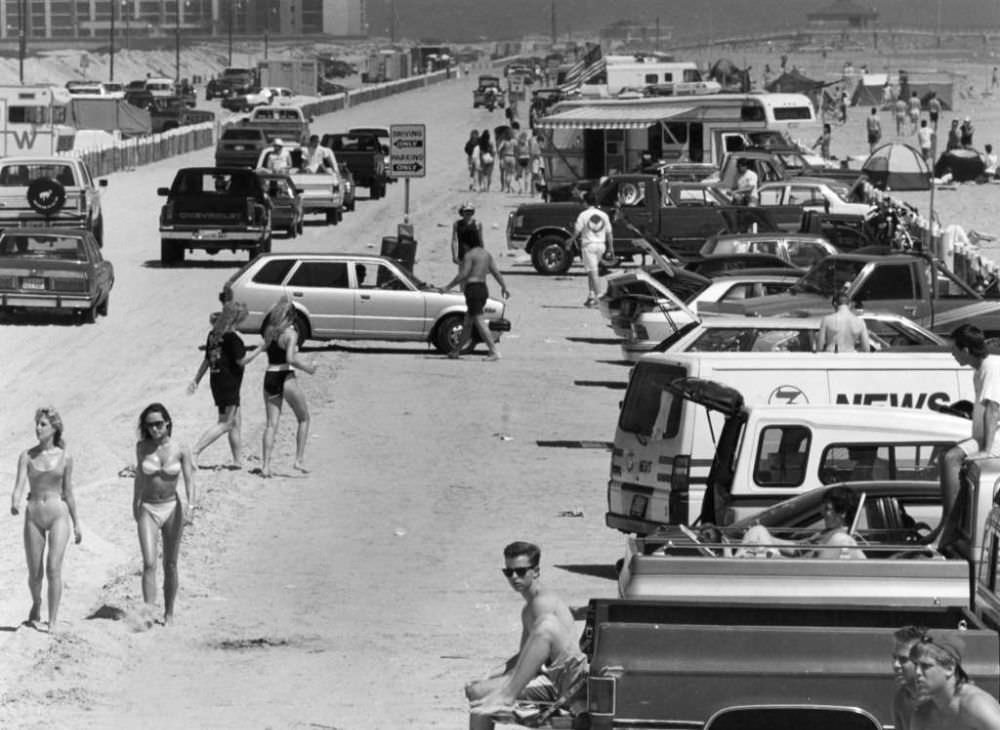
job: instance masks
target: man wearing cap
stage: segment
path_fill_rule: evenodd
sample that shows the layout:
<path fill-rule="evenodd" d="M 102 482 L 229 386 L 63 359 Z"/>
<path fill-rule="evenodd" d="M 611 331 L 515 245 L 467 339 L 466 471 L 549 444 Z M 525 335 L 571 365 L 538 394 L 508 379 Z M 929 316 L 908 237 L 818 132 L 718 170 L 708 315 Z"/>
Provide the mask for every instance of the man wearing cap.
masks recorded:
<path fill-rule="evenodd" d="M 579 243 L 583 264 L 588 276 L 589 294 L 583 306 L 590 307 L 597 306 L 600 289 L 600 261 L 608 251 L 613 257 L 613 235 L 611 222 L 607 214 L 596 205 L 596 199 L 592 191 L 587 191 L 584 197 L 587 207 L 577 218 L 574 228 L 574 237 Z"/>
<path fill-rule="evenodd" d="M 915 708 L 909 724 L 909 730 L 1000 730 L 1000 704 L 987 692 L 971 683 L 962 665 L 962 656 L 965 649 L 964 641 L 956 635 L 935 631 L 914 644 L 909 656 L 915 667 L 915 682 L 920 702 Z"/>
<path fill-rule="evenodd" d="M 277 173 L 286 173 L 291 167 L 291 159 L 288 151 L 284 146 L 283 140 L 279 138 L 275 138 L 272 142 L 272 147 L 265 161 L 265 166 L 267 169 Z"/>
<path fill-rule="evenodd" d="M 484 246 L 482 227 L 481 223 L 474 218 L 475 209 L 471 201 L 466 201 L 458 208 L 461 218 L 453 224 L 451 245 L 453 262 L 460 266 L 468 249 L 477 246 Z"/>

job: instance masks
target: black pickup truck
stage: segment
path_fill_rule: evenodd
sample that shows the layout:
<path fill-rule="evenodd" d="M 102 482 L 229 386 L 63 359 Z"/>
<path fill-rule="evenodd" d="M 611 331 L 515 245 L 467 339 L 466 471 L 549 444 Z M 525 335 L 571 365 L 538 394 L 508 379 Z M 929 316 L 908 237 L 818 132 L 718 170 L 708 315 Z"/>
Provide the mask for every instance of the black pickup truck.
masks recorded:
<path fill-rule="evenodd" d="M 351 171 L 356 185 L 369 188 L 369 195 L 372 200 L 384 197 L 388 180 L 383 149 L 377 136 L 370 133 L 338 133 L 336 134 L 324 134 L 321 138 L 321 145 L 333 151 L 339 163 L 344 163 Z"/>
<path fill-rule="evenodd" d="M 622 259 L 646 252 L 633 242 L 641 237 L 653 243 L 669 257 L 684 259 L 696 257 L 707 238 L 721 232 L 745 232 L 755 223 L 758 231 L 773 231 L 783 227 L 798 231 L 804 210 L 799 206 L 771 206 L 766 209 L 742 206 L 678 204 L 669 193 L 669 183 L 658 175 L 628 174 L 608 177 L 593 191 L 598 205 L 612 217 L 615 254 Z M 540 274 L 554 275 L 565 273 L 579 254 L 579 246 L 572 241 L 575 221 L 585 206 L 579 202 L 522 204 L 510 214 L 507 226 L 507 249 L 522 249 L 531 255 L 533 265 Z M 779 226 L 777 221 L 788 221 L 787 225 Z"/>
<path fill-rule="evenodd" d="M 151 133 L 158 133 L 184 126 L 206 122 L 215 121 L 215 114 L 211 111 L 190 108 L 185 100 L 181 97 L 153 97 L 147 108 L 150 114 L 151 122 Z"/>
<path fill-rule="evenodd" d="M 171 186 L 158 188 L 157 194 L 167 198 L 161 210 L 159 226 L 161 238 L 161 264 L 166 266 L 183 262 L 186 250 L 203 250 L 213 255 L 222 250 L 247 250 L 251 259 L 258 254 L 270 252 L 272 234 L 270 203 L 260 179 L 252 169 L 232 167 L 197 167 L 178 170 Z"/>

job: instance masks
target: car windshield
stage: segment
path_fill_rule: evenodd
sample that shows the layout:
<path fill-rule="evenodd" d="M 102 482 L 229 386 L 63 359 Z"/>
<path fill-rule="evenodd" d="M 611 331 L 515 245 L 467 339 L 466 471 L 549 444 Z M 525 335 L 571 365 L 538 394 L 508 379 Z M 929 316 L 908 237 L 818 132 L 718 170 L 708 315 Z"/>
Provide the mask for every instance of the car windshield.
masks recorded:
<path fill-rule="evenodd" d="M 74 237 L 67 237 L 51 235 L 33 235 L 9 234 L 0 239 L 0 257 L 6 258 L 25 257 L 23 256 L 53 258 L 77 261 L 87 261 L 82 239 Z"/>
<path fill-rule="evenodd" d="M 844 286 L 852 282 L 868 262 L 861 260 L 825 258 L 816 264 L 792 287 L 790 291 L 815 293 L 830 297 Z"/>
<path fill-rule="evenodd" d="M 813 330 L 801 327 L 776 328 L 764 328 L 751 325 L 736 327 L 709 327 L 684 350 L 692 352 L 813 352 Z"/>

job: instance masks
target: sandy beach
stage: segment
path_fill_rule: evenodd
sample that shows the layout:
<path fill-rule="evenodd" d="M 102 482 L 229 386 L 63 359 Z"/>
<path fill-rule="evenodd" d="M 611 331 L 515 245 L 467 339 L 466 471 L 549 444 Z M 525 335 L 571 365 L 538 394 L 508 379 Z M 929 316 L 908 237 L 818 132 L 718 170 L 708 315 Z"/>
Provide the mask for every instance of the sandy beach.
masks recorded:
<path fill-rule="evenodd" d="M 273 480 L 221 468 L 229 456 L 221 440 L 204 453 L 198 479 L 200 510 L 184 537 L 176 626 L 156 626 L 141 605 L 138 544 L 130 507 L 137 416 L 146 403 L 162 401 L 172 413 L 175 439 L 191 445 L 216 416 L 206 382 L 193 397 L 186 394 L 220 287 L 246 258 L 195 254 L 185 268 L 160 269 L 156 187 L 169 184 L 177 167 L 212 163 L 212 149 L 110 176 L 104 196 L 107 256 L 117 269 L 109 316 L 92 325 L 54 323 L 2 324 L 0 485 L 12 486 L 18 453 L 34 443 L 32 416 L 37 406 L 52 404 L 64 414 L 68 447 L 76 458 L 76 489 L 84 539 L 65 556 L 62 634 L 50 636 L 22 626 L 29 604 L 19 518 L 6 517 L 0 548 L 0 727 L 14 730 L 142 728 L 321 728 L 343 730 L 462 727 L 466 722 L 462 684 L 505 660 L 516 649 L 521 603 L 500 575 L 502 545 L 519 538 L 542 545 L 542 576 L 575 606 L 617 593 L 612 564 L 623 554 L 623 537 L 604 526 L 608 451 L 628 370 L 620 364 L 619 344 L 596 311 L 581 307 L 587 289 L 581 267 L 557 278 L 538 276 L 522 257 L 506 255 L 503 238 L 507 215 L 525 196 L 469 192 L 462 146 L 470 131 L 501 124 L 504 116 L 470 106 L 474 78 L 463 78 L 318 118 L 312 128 L 320 134 L 353 126 L 424 122 L 428 129 L 428 175 L 411 183 L 411 216 L 419 243 L 416 273 L 428 282 L 443 284 L 455 274 L 449 251 L 450 226 L 463 199 L 472 200 L 512 293 L 508 313 L 514 329 L 501 340 L 502 362 L 485 363 L 480 356 L 450 362 L 422 344 L 311 343 L 303 350 L 320 366 L 315 376 L 300 376 L 313 415 L 306 476 L 292 474 L 293 417 L 282 415 Z M 372 251 L 403 217 L 403 186 L 400 181 L 379 202 L 363 199 L 338 227 L 310 222 L 299 240 L 275 240 L 275 250 Z M 992 214 L 1000 186 L 964 185 L 936 196 L 941 220 L 1000 237 L 1000 224 Z M 258 465 L 264 413 L 260 391 L 263 363 L 250 366 L 243 387 L 245 463 Z M 975 145 L 1000 138 L 1000 99 L 980 96 L 943 116 L 971 115 L 977 126 Z M 834 129 L 833 154 L 839 157 L 864 153 L 863 110 L 852 108 L 847 125 Z M 819 125 L 801 128 L 800 137 L 812 143 Z M 982 65 L 966 69 L 981 87 Z M 925 210 L 927 193 L 910 195 Z"/>

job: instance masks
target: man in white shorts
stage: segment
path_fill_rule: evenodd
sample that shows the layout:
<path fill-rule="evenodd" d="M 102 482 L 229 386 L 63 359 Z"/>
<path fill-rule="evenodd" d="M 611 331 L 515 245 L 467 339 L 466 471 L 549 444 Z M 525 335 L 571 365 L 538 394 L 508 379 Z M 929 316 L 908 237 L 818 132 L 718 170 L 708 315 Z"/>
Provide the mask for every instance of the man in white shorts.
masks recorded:
<path fill-rule="evenodd" d="M 941 462 L 941 484 L 943 507 L 942 534 L 940 544 L 945 545 L 948 541 L 948 517 L 956 502 L 960 487 L 960 470 L 966 459 L 976 459 L 1000 457 L 1000 442 L 998 428 L 1000 417 L 1000 358 L 989 354 L 983 332 L 973 325 L 963 324 L 952 332 L 952 355 L 960 365 L 968 365 L 974 368 L 974 385 L 975 395 L 972 414 L 972 437 L 957 444 L 945 453 Z"/>
<path fill-rule="evenodd" d="M 594 194 L 588 191 L 585 195 L 584 199 L 588 207 L 580 213 L 575 223 L 575 232 L 574 237 L 579 243 L 582 261 L 588 276 L 589 295 L 583 306 L 590 307 L 597 306 L 597 298 L 600 293 L 600 277 L 599 268 L 602 257 L 609 251 L 613 255 L 613 235 L 611 222 L 607 214 L 597 206 Z"/>

